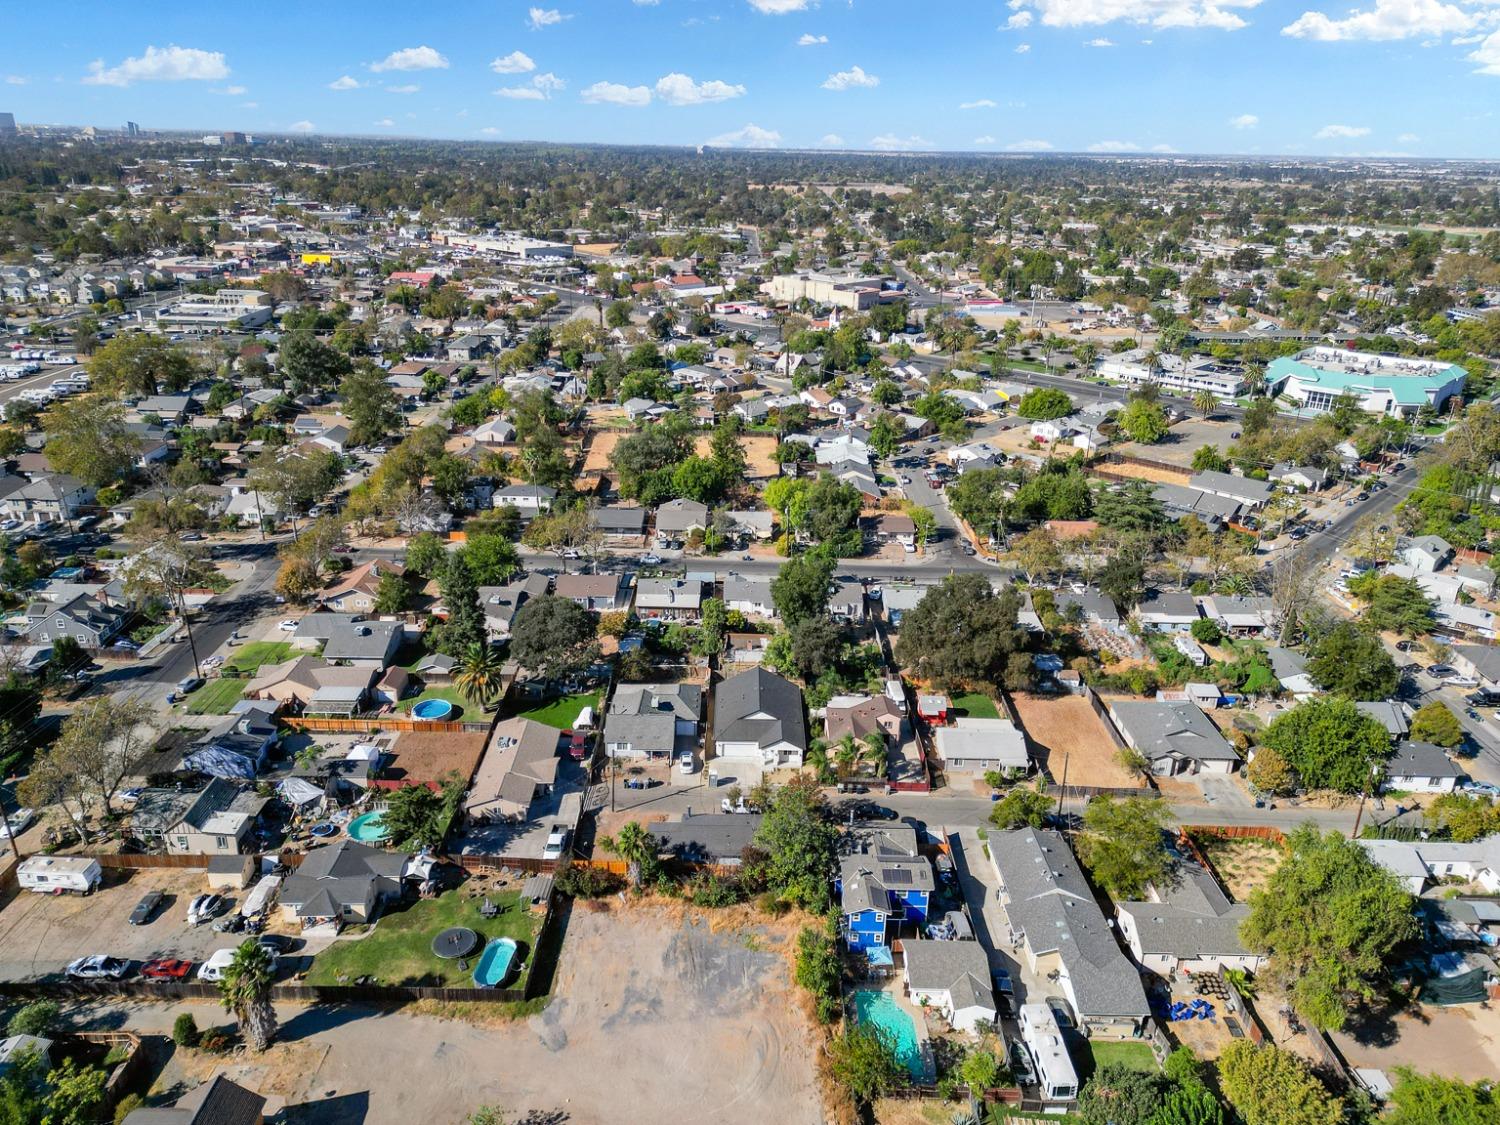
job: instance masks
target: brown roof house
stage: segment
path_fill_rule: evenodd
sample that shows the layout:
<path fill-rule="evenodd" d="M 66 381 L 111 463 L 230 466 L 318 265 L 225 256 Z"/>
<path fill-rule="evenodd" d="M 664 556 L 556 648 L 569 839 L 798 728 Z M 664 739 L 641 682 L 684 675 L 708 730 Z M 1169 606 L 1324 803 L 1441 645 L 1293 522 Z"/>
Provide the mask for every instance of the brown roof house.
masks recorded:
<path fill-rule="evenodd" d="M 533 799 L 548 792 L 557 782 L 559 731 L 555 728 L 519 716 L 497 724 L 464 803 L 464 812 L 471 821 L 484 822 L 525 819 Z"/>

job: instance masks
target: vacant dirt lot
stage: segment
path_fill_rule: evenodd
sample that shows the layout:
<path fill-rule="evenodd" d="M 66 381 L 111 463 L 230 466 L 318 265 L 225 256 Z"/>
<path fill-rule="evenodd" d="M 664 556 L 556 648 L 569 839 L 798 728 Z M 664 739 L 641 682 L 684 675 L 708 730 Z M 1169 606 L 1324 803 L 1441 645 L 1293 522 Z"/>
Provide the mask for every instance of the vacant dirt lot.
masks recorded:
<path fill-rule="evenodd" d="M 1119 452 L 1147 459 L 1178 464 L 1189 470 L 1194 452 L 1203 445 L 1217 445 L 1221 452 L 1234 440 L 1230 435 L 1239 429 L 1238 421 L 1204 420 L 1196 415 L 1173 424 L 1168 435 L 1162 442 L 1150 445 L 1126 443 L 1119 447 Z"/>
<path fill-rule="evenodd" d="M 745 433 L 740 435 L 739 441 L 747 459 L 747 477 L 753 480 L 778 476 L 780 471 L 774 456 L 778 443 L 774 435 Z M 699 456 L 707 457 L 711 450 L 711 436 L 699 436 L 695 443 L 695 453 Z"/>
<path fill-rule="evenodd" d="M 334 1007 L 277 1006 L 284 1030 L 265 1056 L 232 1058 L 229 1077 L 284 1099 L 291 1125 L 451 1125 L 486 1104 L 502 1108 L 508 1121 L 528 1116 L 580 1125 L 631 1121 L 667 1125 L 703 1122 L 810 1125 L 823 1121 L 813 1066 L 813 1034 L 788 981 L 789 968 L 781 947 L 796 926 L 786 921 L 735 927 L 724 912 L 690 915 L 650 906 L 622 908 L 598 912 L 579 907 L 570 919 L 553 1000 L 544 1012 L 527 1019 L 488 1025 L 354 1005 Z M 166 1032 L 177 1012 L 189 1007 L 203 1027 L 228 1022 L 216 1004 L 112 1006 L 96 1009 L 99 1018 L 140 1031 Z M 205 1081 L 209 1073 L 179 1050 L 156 1085 Z M 398 1066 L 371 1063 L 397 1058 Z"/>
<path fill-rule="evenodd" d="M 1232 898 L 1239 902 L 1247 902 L 1252 891 L 1263 888 L 1283 858 L 1283 852 L 1271 842 L 1254 838 L 1224 838 L 1205 834 L 1196 837 L 1196 842 Z"/>
<path fill-rule="evenodd" d="M 1403 1014 L 1372 1032 L 1336 1033 L 1330 1036 L 1350 1066 L 1379 1068 L 1390 1071 L 1399 1066 L 1409 1066 L 1422 1073 L 1429 1072 L 1468 1082 L 1483 1080 L 1492 1081 L 1500 1066 L 1500 1011 L 1472 1004 L 1448 1007 L 1421 1006 L 1418 1015 Z"/>
<path fill-rule="evenodd" d="M 628 434 L 620 431 L 596 430 L 588 437 L 587 453 L 580 472 L 584 473 L 608 471 L 611 467 L 611 457 L 614 447 Z"/>
<path fill-rule="evenodd" d="M 1016 694 L 1012 698 L 1026 732 L 1039 753 L 1041 763 L 1055 781 L 1061 782 L 1065 755 L 1067 759 L 1067 782 L 1071 785 L 1130 788 L 1143 788 L 1140 777 L 1121 767 L 1117 761 L 1115 744 L 1088 702 L 1078 695 L 1049 696 Z"/>

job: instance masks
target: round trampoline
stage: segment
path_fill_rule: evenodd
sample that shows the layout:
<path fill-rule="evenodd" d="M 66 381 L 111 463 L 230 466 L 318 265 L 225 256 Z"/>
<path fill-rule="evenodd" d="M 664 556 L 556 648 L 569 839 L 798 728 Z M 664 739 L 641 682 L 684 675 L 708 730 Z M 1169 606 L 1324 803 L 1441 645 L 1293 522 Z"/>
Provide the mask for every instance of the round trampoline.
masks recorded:
<path fill-rule="evenodd" d="M 473 930 L 462 927 L 452 927 L 443 930 L 432 940 L 432 953 L 442 959 L 456 959 L 470 955 L 479 943 L 479 935 Z"/>

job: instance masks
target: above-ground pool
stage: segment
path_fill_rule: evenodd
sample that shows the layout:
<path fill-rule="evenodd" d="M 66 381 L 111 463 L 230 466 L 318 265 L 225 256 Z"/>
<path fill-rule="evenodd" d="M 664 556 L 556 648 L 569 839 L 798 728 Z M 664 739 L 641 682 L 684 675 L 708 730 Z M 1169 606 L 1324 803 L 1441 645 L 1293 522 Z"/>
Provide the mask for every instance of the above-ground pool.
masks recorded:
<path fill-rule="evenodd" d="M 359 842 L 370 843 L 384 840 L 389 834 L 389 829 L 383 824 L 383 812 L 373 811 L 359 816 L 350 821 L 346 830 L 350 838 Z"/>
<path fill-rule="evenodd" d="M 453 704 L 447 700 L 435 698 L 422 701 L 414 705 L 411 711 L 412 716 L 418 719 L 429 720 L 440 720 L 448 718 L 453 710 Z"/>
<path fill-rule="evenodd" d="M 510 974 L 517 950 L 517 943 L 508 937 L 494 939 L 487 944 L 472 976 L 477 987 L 499 987 Z"/>
<path fill-rule="evenodd" d="M 913 1020 L 901 1007 L 893 995 L 885 990 L 863 989 L 853 992 L 854 1008 L 859 1023 L 876 1027 L 890 1039 L 899 1060 L 914 1078 L 921 1079 L 925 1077 L 926 1066 Z"/>

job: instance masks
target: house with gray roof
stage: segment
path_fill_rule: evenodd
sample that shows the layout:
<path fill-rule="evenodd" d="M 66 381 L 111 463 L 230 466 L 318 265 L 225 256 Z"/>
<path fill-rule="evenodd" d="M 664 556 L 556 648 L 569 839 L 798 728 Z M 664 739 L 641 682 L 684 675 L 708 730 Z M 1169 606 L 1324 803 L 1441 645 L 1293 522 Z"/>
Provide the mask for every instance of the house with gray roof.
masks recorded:
<path fill-rule="evenodd" d="M 1240 764 L 1240 756 L 1198 705 L 1189 701 L 1113 701 L 1108 704 L 1109 716 L 1126 744 L 1144 756 L 1152 773 L 1161 776 L 1171 776 L 1181 773 L 1233 773 Z"/>
<path fill-rule="evenodd" d="M 1153 496 L 1173 519 L 1191 515 L 1200 519 L 1212 529 L 1237 518 L 1243 506 L 1240 502 L 1222 496 L 1181 485 L 1170 483 L 1161 483 L 1153 490 Z"/>
<path fill-rule="evenodd" d="M 1397 702 L 1390 700 L 1383 701 L 1357 701 L 1355 705 L 1356 709 L 1381 723 L 1393 740 L 1404 738 L 1410 729 L 1404 708 Z"/>
<path fill-rule="evenodd" d="M 1056 832 L 1027 828 L 989 836 L 990 860 L 1000 883 L 1001 905 L 1031 973 L 1040 977 L 1056 973 L 1056 981 L 1087 1033 L 1116 1039 L 1135 1035 L 1150 1012 L 1138 968 L 1125 956 L 1064 838 Z"/>
<path fill-rule="evenodd" d="M 485 617 L 487 635 L 492 639 L 509 638 L 511 624 L 516 614 L 528 600 L 541 597 L 548 593 L 550 582 L 547 575 L 537 572 L 531 572 L 523 579 L 517 579 L 500 586 L 479 586 L 478 594 Z"/>
<path fill-rule="evenodd" d="M 777 617 L 771 591 L 772 580 L 766 577 L 746 576 L 731 572 L 723 581 L 723 601 L 727 610 L 736 610 L 750 617 L 769 619 Z"/>
<path fill-rule="evenodd" d="M 1188 487 L 1234 501 L 1248 509 L 1258 509 L 1269 500 L 1274 491 L 1274 486 L 1266 481 L 1210 470 L 1205 470 L 1194 474 L 1188 481 Z"/>
<path fill-rule="evenodd" d="M 641 507 L 618 505 L 607 505 L 590 509 L 589 514 L 591 526 L 600 533 L 606 542 L 630 541 L 632 545 L 645 535 L 647 510 Z"/>
<path fill-rule="evenodd" d="M 302 862 L 284 881 L 279 894 L 279 900 L 284 920 L 301 924 L 306 929 L 338 929 L 349 923 L 367 923 L 373 921 L 381 903 L 398 896 L 410 856 L 393 849 L 371 848 L 346 837 L 334 844 L 308 852 Z"/>
<path fill-rule="evenodd" d="M 557 729 L 535 721 L 517 716 L 497 724 L 478 766 L 463 805 L 467 818 L 477 822 L 525 819 L 533 800 L 550 791 L 557 781 L 560 762 L 558 752 L 560 733 Z"/>
<path fill-rule="evenodd" d="M 984 1021 L 998 1029 L 998 1011 L 993 992 L 987 952 L 978 941 L 912 939 L 903 941 L 904 959 L 902 978 L 908 995 L 914 1003 L 939 1010 L 955 1029 L 977 1034 L 979 1022 Z"/>
<path fill-rule="evenodd" d="M 390 664 L 401 644 L 403 636 L 403 625 L 398 621 L 363 620 L 332 624 L 321 655 L 329 662 L 343 662 L 354 666 L 383 669 Z"/>
<path fill-rule="evenodd" d="M 1483 689 L 1493 692 L 1500 692 L 1500 646 L 1465 644 L 1454 646 L 1453 666 L 1462 672 L 1478 680 Z"/>
<path fill-rule="evenodd" d="M 145 1107 L 133 1110 L 124 1118 L 126 1125 L 262 1125 L 267 1099 L 220 1074 L 185 1094 L 170 1107 Z"/>
<path fill-rule="evenodd" d="M 1401 544 L 1398 554 L 1402 562 L 1421 573 L 1432 573 L 1443 568 L 1448 561 L 1453 557 L 1454 549 L 1445 539 L 1435 535 L 1423 535 L 1405 541 Z"/>
<path fill-rule="evenodd" d="M 565 573 L 555 576 L 553 587 L 555 596 L 569 599 L 589 610 L 596 612 L 605 612 L 630 609 L 634 593 L 624 575 L 608 573 L 588 574 Z"/>
<path fill-rule="evenodd" d="M 802 692 L 795 684 L 764 668 L 756 667 L 721 681 L 714 690 L 714 740 L 716 756 L 731 761 L 754 763 L 764 768 L 801 767 L 808 743 Z"/>
<path fill-rule="evenodd" d="M 1192 595 L 1186 592 L 1166 591 L 1151 591 L 1137 606 L 1136 613 L 1143 629 L 1158 632 L 1186 632 L 1200 617 L 1198 607 Z"/>
<path fill-rule="evenodd" d="M 709 512 L 707 506 L 695 501 L 680 498 L 663 503 L 655 511 L 655 529 L 658 536 L 664 538 L 679 538 L 687 536 L 693 530 L 705 530 L 708 525 Z"/>
<path fill-rule="evenodd" d="M 677 682 L 673 684 L 621 684 L 616 689 L 604 721 L 604 741 L 607 754 L 613 758 L 669 758 L 679 744 L 689 749 L 696 742 L 702 715 L 703 695 L 701 685 Z"/>
<path fill-rule="evenodd" d="M 1096 623 L 1110 629 L 1118 628 L 1122 621 L 1117 605 L 1110 596 L 1092 588 L 1086 588 L 1080 592 L 1068 591 L 1058 591 L 1055 595 L 1055 605 L 1058 612 L 1066 618 L 1072 607 L 1077 606 L 1082 619 L 1086 623 Z"/>
<path fill-rule="evenodd" d="M 1215 972 L 1221 969 L 1257 972 L 1266 958 L 1245 947 L 1238 932 L 1250 909 L 1247 904 L 1232 902 L 1209 870 L 1189 854 L 1177 850 L 1166 878 L 1149 886 L 1145 900 L 1116 903 L 1116 915 L 1121 933 L 1138 963 L 1169 979 L 1177 972 Z"/>
<path fill-rule="evenodd" d="M 1267 657 L 1274 674 L 1284 690 L 1300 702 L 1318 693 L 1319 687 L 1308 671 L 1306 657 L 1295 651 L 1275 646 L 1266 648 Z"/>
<path fill-rule="evenodd" d="M 681 819 L 652 825 L 650 830 L 660 845 L 660 855 L 686 862 L 739 866 L 745 848 L 754 844 L 763 818 L 760 814 L 694 814 L 689 811 Z"/>
<path fill-rule="evenodd" d="M 635 612 L 643 620 L 678 621 L 695 621 L 700 616 L 703 597 L 703 584 L 695 579 L 642 578 L 637 581 L 635 596 Z"/>
<path fill-rule="evenodd" d="M 1393 755 L 1384 764 L 1383 790 L 1431 793 L 1447 793 L 1455 790 L 1460 780 L 1466 776 L 1465 772 L 1453 762 L 1442 748 L 1428 742 L 1404 740 L 1397 742 Z"/>

